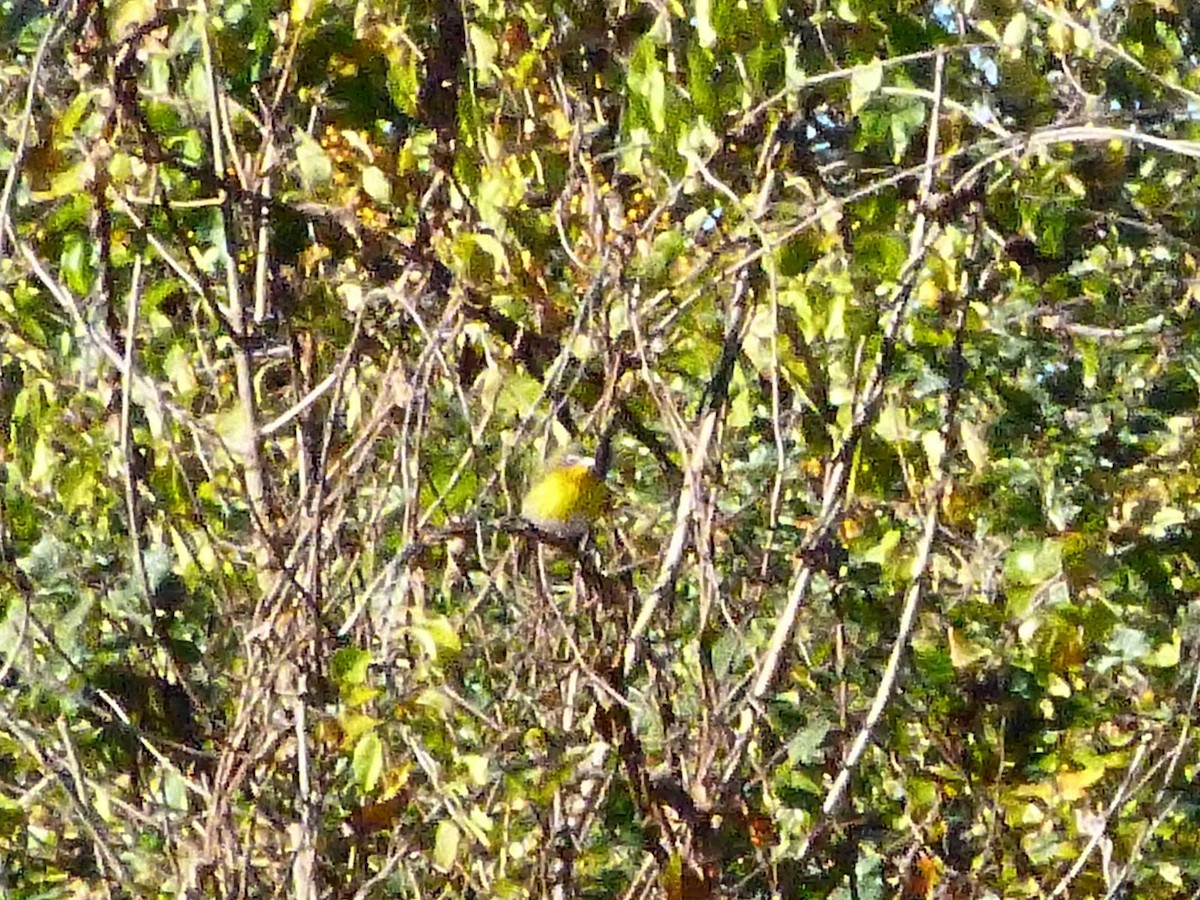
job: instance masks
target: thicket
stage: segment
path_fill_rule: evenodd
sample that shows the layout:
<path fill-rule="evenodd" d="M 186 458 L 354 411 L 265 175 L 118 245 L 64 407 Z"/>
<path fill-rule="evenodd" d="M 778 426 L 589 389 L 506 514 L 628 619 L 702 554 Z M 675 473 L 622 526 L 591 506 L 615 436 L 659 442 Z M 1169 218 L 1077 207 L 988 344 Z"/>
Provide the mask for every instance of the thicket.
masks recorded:
<path fill-rule="evenodd" d="M 1200 370 L 1198 6 L 1171 0 L 806 0 L 549 0 L 201 2 L 0 0 L 0 894 L 9 896 L 382 897 L 1185 897 L 1200 891 L 1195 710 L 1200 684 L 1200 449 L 1196 440 Z M 610 507 L 584 543 L 548 539 L 514 518 L 534 471 L 562 444 L 594 448 L 611 435 Z"/>

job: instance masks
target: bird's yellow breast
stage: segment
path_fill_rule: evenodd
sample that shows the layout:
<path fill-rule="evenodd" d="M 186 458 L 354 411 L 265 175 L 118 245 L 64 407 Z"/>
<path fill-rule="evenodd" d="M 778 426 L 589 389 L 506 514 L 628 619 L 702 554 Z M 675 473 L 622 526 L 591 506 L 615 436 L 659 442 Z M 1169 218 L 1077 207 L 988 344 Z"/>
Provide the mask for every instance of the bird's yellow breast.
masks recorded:
<path fill-rule="evenodd" d="M 534 484 L 525 497 L 522 506 L 522 517 L 540 528 L 568 535 L 581 534 L 594 522 L 603 509 L 605 494 L 603 484 L 589 465 L 569 465 L 553 468 Z"/>

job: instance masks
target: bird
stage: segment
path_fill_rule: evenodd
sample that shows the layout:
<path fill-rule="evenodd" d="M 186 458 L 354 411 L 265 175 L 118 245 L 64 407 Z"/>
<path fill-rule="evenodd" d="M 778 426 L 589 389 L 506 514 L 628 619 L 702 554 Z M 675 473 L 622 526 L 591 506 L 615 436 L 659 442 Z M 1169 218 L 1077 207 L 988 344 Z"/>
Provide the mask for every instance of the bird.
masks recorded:
<path fill-rule="evenodd" d="M 607 500 L 607 492 L 595 458 L 573 450 L 568 450 L 552 459 L 530 488 L 522 502 L 521 517 L 536 528 L 562 538 L 579 538 L 585 535 L 604 510 Z"/>

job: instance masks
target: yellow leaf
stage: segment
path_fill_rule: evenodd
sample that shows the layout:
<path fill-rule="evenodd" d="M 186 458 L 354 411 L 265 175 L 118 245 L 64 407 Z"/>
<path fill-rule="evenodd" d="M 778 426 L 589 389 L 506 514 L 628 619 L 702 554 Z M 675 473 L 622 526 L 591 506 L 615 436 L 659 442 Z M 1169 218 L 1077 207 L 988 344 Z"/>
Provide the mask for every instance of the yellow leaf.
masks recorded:
<path fill-rule="evenodd" d="M 1019 50 L 1024 43 L 1028 32 L 1028 20 L 1024 12 L 1018 12 L 1006 25 L 1002 38 L 1002 42 L 1005 48 L 1014 51 Z"/>
<path fill-rule="evenodd" d="M 975 26 L 980 32 L 993 41 L 1000 41 L 1000 34 L 994 22 L 989 19 L 984 19 L 975 21 Z"/>
<path fill-rule="evenodd" d="M 948 630 L 948 640 L 951 663 L 956 670 L 970 665 L 978 660 L 987 656 L 989 652 L 986 648 L 972 642 L 963 636 L 958 629 L 951 626 Z"/>
<path fill-rule="evenodd" d="M 1159 645 L 1155 650 L 1144 659 L 1145 664 L 1152 667 L 1165 668 L 1173 667 L 1179 664 L 1181 645 L 1181 640 L 1179 632 L 1175 630 L 1172 640 Z"/>
<path fill-rule="evenodd" d="M 1038 782 L 1021 785 L 1014 789 L 1014 795 L 1018 797 L 1025 797 L 1045 800 L 1049 800 L 1053 797 L 1054 789 L 1051 783 L 1047 782 Z"/>
<path fill-rule="evenodd" d="M 1058 790 L 1063 800 L 1073 802 L 1082 798 L 1089 787 L 1101 779 L 1105 773 L 1105 769 L 1101 767 L 1093 767 L 1077 772 L 1062 772 L 1056 777 Z"/>
<path fill-rule="evenodd" d="M 471 781 L 477 786 L 482 786 L 487 785 L 489 761 L 487 757 L 477 754 L 467 754 L 462 757 L 461 761 L 466 769 Z"/>
<path fill-rule="evenodd" d="M 43 437 L 38 439 L 34 449 L 33 460 L 29 475 L 29 481 L 44 490 L 50 491 L 53 486 L 53 477 L 58 464 L 58 455 L 49 442 Z"/>
<path fill-rule="evenodd" d="M 315 4 L 314 0 L 292 0 L 291 7 L 291 18 L 294 24 L 300 24 L 311 15 Z"/>
<path fill-rule="evenodd" d="M 156 6 L 153 0 L 126 0 L 117 4 L 113 7 L 111 35 L 114 39 L 123 36 L 127 29 L 145 24 L 156 14 Z"/>
<path fill-rule="evenodd" d="M 918 300 L 925 308 L 932 308 L 937 306 L 942 296 L 942 292 L 934 279 L 926 279 L 919 285 L 916 294 Z"/>
<path fill-rule="evenodd" d="M 253 436 L 248 418 L 243 407 L 238 404 L 214 415 L 214 429 L 230 453 L 240 460 L 248 458 L 253 448 Z"/>
<path fill-rule="evenodd" d="M 1051 673 L 1048 680 L 1047 692 L 1052 696 L 1064 699 L 1070 697 L 1072 692 L 1069 684 L 1059 675 Z"/>
<path fill-rule="evenodd" d="M 1048 41 L 1051 48 L 1054 52 L 1061 54 L 1067 52 L 1071 46 L 1071 39 L 1072 31 L 1067 25 L 1059 21 L 1052 22 L 1047 30 Z"/>
<path fill-rule="evenodd" d="M 857 114 L 881 88 L 883 80 L 883 71 L 882 62 L 878 59 L 874 59 L 870 64 L 857 66 L 852 72 L 850 86 L 850 109 L 852 114 Z"/>
<path fill-rule="evenodd" d="M 1158 865 L 1157 871 L 1159 876 L 1165 881 L 1175 887 L 1183 887 L 1180 868 L 1175 864 L 1163 862 Z"/>
<path fill-rule="evenodd" d="M 32 192 L 31 197 L 34 201 L 40 202 L 80 193 L 90 185 L 96 174 L 94 163 L 90 160 L 85 160 L 53 177 L 48 190 Z"/>

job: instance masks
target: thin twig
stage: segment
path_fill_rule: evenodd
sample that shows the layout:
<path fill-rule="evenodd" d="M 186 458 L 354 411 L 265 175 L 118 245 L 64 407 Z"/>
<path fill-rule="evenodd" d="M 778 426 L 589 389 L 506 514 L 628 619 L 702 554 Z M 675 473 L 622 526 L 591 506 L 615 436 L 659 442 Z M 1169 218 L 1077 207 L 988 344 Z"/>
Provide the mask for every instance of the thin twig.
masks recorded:
<path fill-rule="evenodd" d="M 913 565 L 913 580 L 907 592 L 898 630 L 886 668 L 864 721 L 822 805 L 822 812 L 826 815 L 833 813 L 841 803 L 852 773 L 864 753 L 872 733 L 892 695 L 902 659 L 908 648 L 924 583 L 924 578 L 929 566 L 933 541 L 937 531 L 938 511 L 942 492 L 938 491 L 929 504 L 925 517 L 925 528 Z"/>
<path fill-rule="evenodd" d="M 665 595 L 672 590 L 681 564 L 694 512 L 700 500 L 703 471 L 728 388 L 729 378 L 741 346 L 748 315 L 742 300 L 746 289 L 746 278 L 739 278 L 727 317 L 726 334 L 723 351 L 709 386 L 709 398 L 696 429 L 696 438 L 685 468 L 685 477 L 676 508 L 675 524 L 654 585 L 641 607 L 627 638 L 623 653 L 624 671 L 627 677 L 639 660 L 641 640 Z"/>
<path fill-rule="evenodd" d="M 137 253 L 134 258 L 130 289 L 126 301 L 127 308 L 124 356 L 123 361 L 120 434 L 126 507 L 134 573 L 150 618 L 149 631 L 152 636 L 156 627 L 156 611 L 151 589 L 145 568 L 141 545 L 141 518 L 138 504 L 137 483 L 134 473 L 132 433 L 130 418 L 133 387 L 136 327 L 139 309 L 142 262 L 142 255 Z"/>
<path fill-rule="evenodd" d="M 1093 830 L 1090 839 L 1072 865 L 1048 895 L 1052 900 L 1066 892 L 1071 882 L 1076 878 L 1107 831 L 1108 822 L 1116 812 L 1127 800 L 1130 786 L 1141 765 L 1142 760 L 1149 745 L 1149 740 L 1143 740 L 1139 744 L 1120 784 L 1103 815 L 1102 820 Z"/>

